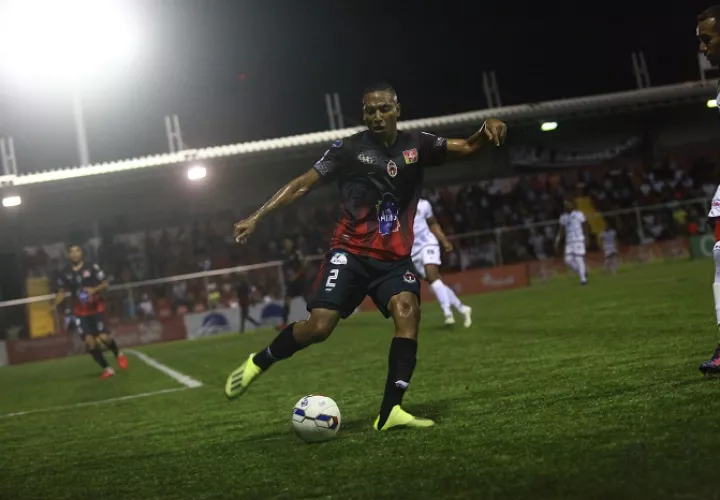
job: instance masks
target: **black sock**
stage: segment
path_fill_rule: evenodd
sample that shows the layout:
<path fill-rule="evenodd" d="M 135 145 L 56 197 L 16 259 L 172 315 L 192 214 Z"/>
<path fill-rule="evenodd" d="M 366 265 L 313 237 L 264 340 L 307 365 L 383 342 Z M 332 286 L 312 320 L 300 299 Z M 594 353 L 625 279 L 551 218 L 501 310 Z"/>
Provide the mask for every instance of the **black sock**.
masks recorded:
<path fill-rule="evenodd" d="M 289 318 L 290 307 L 286 302 L 283 306 L 283 324 L 286 326 Z"/>
<path fill-rule="evenodd" d="M 253 359 L 254 363 L 263 370 L 267 370 L 274 362 L 288 358 L 306 346 L 299 345 L 293 336 L 293 332 L 295 323 L 288 326 L 278 334 L 268 347 L 256 354 Z"/>
<path fill-rule="evenodd" d="M 105 359 L 100 349 L 100 348 L 97 347 L 93 349 L 90 352 L 93 358 L 100 367 L 104 369 L 108 367 L 108 364 Z"/>
<path fill-rule="evenodd" d="M 247 319 L 257 327 L 260 326 L 260 323 L 256 320 L 250 316 L 247 316 Z"/>
<path fill-rule="evenodd" d="M 115 357 L 117 357 L 119 353 L 118 347 L 114 339 L 110 339 L 109 342 L 104 342 L 104 343 L 108 349 L 112 352 Z"/>
<path fill-rule="evenodd" d="M 386 421 L 393 407 L 401 404 L 404 394 L 408 387 L 413 372 L 416 365 L 417 340 L 399 337 L 394 337 L 391 344 L 388 362 L 388 376 L 386 382 L 384 397 L 381 405 L 378 428 L 382 428 Z"/>

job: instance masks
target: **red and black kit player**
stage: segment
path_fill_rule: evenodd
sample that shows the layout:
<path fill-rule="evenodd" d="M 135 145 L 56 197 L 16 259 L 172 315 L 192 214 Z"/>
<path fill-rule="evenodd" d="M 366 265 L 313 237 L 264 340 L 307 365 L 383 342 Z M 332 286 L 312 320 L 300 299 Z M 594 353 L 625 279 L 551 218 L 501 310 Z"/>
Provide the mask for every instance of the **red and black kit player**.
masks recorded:
<path fill-rule="evenodd" d="M 105 320 L 105 308 L 101 293 L 108 287 L 108 280 L 101 268 L 96 264 L 92 264 L 84 260 L 82 246 L 75 244 L 70 244 L 67 249 L 68 264 L 59 276 L 57 284 L 56 307 L 67 299 L 71 300 L 71 309 L 66 312 L 71 319 L 71 323 L 83 340 L 88 351 L 103 370 L 101 378 L 107 378 L 114 375 L 114 371 L 105 360 L 98 342 L 102 342 L 115 356 L 120 368 L 126 369 L 128 365 L 126 357 L 119 351 L 116 343 L 108 333 Z"/>
<path fill-rule="evenodd" d="M 296 249 L 292 238 L 285 238 L 283 242 L 283 271 L 286 283 L 283 308 L 283 322 L 280 329 L 286 329 L 293 297 L 305 297 L 305 295 L 307 285 L 305 277 L 305 260 L 300 250 Z"/>
<path fill-rule="evenodd" d="M 252 233 L 257 223 L 268 213 L 301 197 L 313 187 L 333 182 L 339 186 L 343 207 L 331 243 L 313 286 L 308 304 L 309 318 L 289 325 L 264 350 L 252 355 L 227 378 L 225 392 L 230 399 L 243 394 L 252 382 L 273 364 L 312 344 L 327 339 L 341 319 L 350 315 L 366 296 L 370 296 L 381 314 L 394 320 L 394 336 L 391 343 L 385 391 L 374 429 L 383 430 L 399 426 L 426 427 L 433 425 L 431 420 L 414 417 L 400 407 L 416 364 L 417 340 L 420 320 L 419 285 L 410 257 L 413 240 L 413 221 L 426 167 L 439 166 L 450 160 L 466 159 L 490 146 L 500 146 L 505 138 L 506 126 L 501 120 L 488 119 L 479 130 L 467 139 L 447 139 L 423 132 L 405 132 L 396 129 L 401 110 L 395 91 L 387 84 L 378 84 L 367 89 L 363 97 L 363 114 L 367 130 L 335 142 L 309 171 L 287 184 L 253 215 L 235 225 L 236 240 L 242 242 Z"/>

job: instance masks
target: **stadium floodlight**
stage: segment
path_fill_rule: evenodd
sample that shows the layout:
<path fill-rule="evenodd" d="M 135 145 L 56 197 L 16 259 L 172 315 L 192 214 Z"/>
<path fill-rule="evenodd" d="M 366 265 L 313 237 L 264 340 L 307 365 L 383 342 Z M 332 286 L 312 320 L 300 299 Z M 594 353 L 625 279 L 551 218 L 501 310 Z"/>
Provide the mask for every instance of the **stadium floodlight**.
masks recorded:
<path fill-rule="evenodd" d="M 12 207 L 19 206 L 22 202 L 21 196 L 13 195 L 11 196 L 7 196 L 2 199 L 2 205 L 5 207 Z"/>
<path fill-rule="evenodd" d="M 15 83 L 24 90 L 33 90 L 37 87 L 43 91 L 56 92 L 58 88 L 68 90 L 72 95 L 72 102 L 79 156 L 81 165 L 90 164 L 81 97 L 82 89 L 92 84 L 94 80 L 113 75 L 126 78 L 127 72 L 125 66 L 138 52 L 139 38 L 138 22 L 129 15 L 128 3 L 122 0 L 3 0 L 0 4 L 0 15 L 3 25 L 0 35 L 0 77 L 7 82 Z"/>
<path fill-rule="evenodd" d="M 541 130 L 545 132 L 550 131 L 556 130 L 558 126 L 557 122 L 543 122 L 541 125 Z"/>
<path fill-rule="evenodd" d="M 706 104 L 708 108 L 714 108 L 718 107 L 718 104 L 716 99 L 709 99 Z"/>
<path fill-rule="evenodd" d="M 127 3 L 120 0 L 70 0 L 58 1 L 36 0 L 5 0 L 0 8 L 0 18 L 3 22 L 3 28 L 0 34 L 0 61 L 9 76 L 22 79 L 24 83 L 38 83 L 55 86 L 62 82 L 73 84 L 81 83 L 101 71 L 118 65 L 136 54 L 138 37 L 136 24 L 128 14 Z"/>
<path fill-rule="evenodd" d="M 207 171 L 205 167 L 200 165 L 196 165 L 189 168 L 187 172 L 187 176 L 189 180 L 194 181 L 200 180 L 206 177 Z"/>

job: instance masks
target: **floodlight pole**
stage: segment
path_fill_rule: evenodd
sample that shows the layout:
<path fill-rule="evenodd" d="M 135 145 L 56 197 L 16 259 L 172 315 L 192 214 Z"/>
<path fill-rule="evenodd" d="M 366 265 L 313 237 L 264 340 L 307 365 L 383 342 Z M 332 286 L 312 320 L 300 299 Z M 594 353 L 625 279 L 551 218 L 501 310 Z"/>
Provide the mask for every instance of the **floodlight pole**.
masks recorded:
<path fill-rule="evenodd" d="M 76 136 L 80 165 L 85 166 L 90 164 L 89 153 L 84 115 L 83 105 L 79 89 L 75 88 L 72 93 L 72 101 L 74 121 L 75 122 Z"/>

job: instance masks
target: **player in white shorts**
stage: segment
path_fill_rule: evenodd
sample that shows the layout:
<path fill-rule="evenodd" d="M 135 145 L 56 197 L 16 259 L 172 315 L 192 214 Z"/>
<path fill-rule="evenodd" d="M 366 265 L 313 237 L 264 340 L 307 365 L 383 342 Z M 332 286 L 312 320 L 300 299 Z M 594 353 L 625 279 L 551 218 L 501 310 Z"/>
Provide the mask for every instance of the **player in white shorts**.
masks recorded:
<path fill-rule="evenodd" d="M 441 261 L 440 242 L 442 242 L 443 249 L 448 252 L 453 251 L 453 245 L 448 240 L 434 216 L 430 202 L 424 199 L 419 199 L 413 227 L 414 235 L 414 240 L 411 252 L 413 263 L 419 275 L 428 281 L 432 290 L 439 302 L 445 317 L 445 325 L 455 325 L 455 320 L 451 307 L 453 307 L 464 316 L 463 324 L 466 328 L 471 326 L 472 322 L 471 315 L 472 309 L 461 302 L 452 289 L 444 284 L 441 278 L 439 268 Z"/>
<path fill-rule="evenodd" d="M 715 243 L 713 249 L 713 256 L 715 264 L 715 277 L 713 287 L 713 291 L 716 313 L 716 317 L 718 329 L 720 329 L 720 187 L 719 185 L 712 200 L 708 216 L 707 222 L 714 231 L 715 239 Z M 701 364 L 699 368 L 702 373 L 707 375 L 712 374 L 720 374 L 720 341 L 711 359 Z"/>
<path fill-rule="evenodd" d="M 611 224 L 606 223 L 606 228 L 599 235 L 604 257 L 604 263 L 605 271 L 614 275 L 617 271 L 618 265 L 618 254 L 617 235 L 616 231 Z"/>
<path fill-rule="evenodd" d="M 582 285 L 587 284 L 587 272 L 585 262 L 586 247 L 585 245 L 588 238 L 588 227 L 586 217 L 581 211 L 577 210 L 574 201 L 566 200 L 564 204 L 565 212 L 560 216 L 559 223 L 560 227 L 555 242 L 556 250 L 559 250 L 560 241 L 565 240 L 565 262 L 568 267 L 578 274 Z"/>
<path fill-rule="evenodd" d="M 697 36 L 700 42 L 700 50 L 714 68 L 720 67 L 720 6 L 711 6 L 698 16 Z M 714 231 L 715 237 L 715 243 L 713 249 L 713 256 L 715 264 L 715 276 L 713 288 L 717 324 L 720 329 L 720 185 L 712 200 L 707 222 Z M 720 374 L 720 344 L 719 342 L 713 356 L 699 367 L 700 371 L 705 374 Z M 720 100 L 720 87 L 717 94 Z"/>

